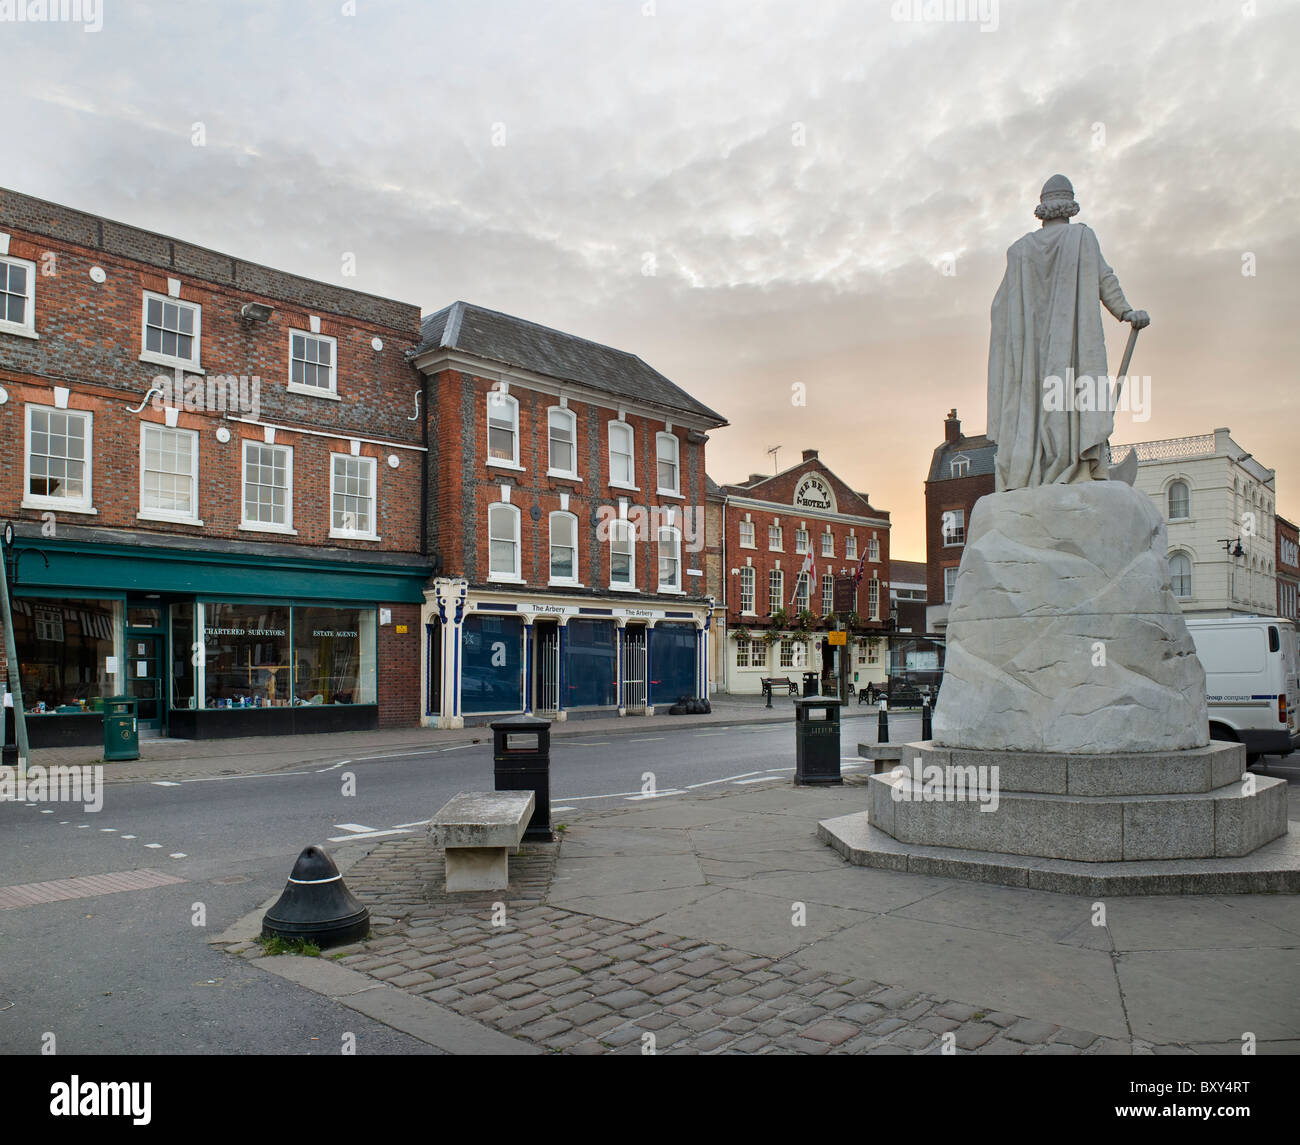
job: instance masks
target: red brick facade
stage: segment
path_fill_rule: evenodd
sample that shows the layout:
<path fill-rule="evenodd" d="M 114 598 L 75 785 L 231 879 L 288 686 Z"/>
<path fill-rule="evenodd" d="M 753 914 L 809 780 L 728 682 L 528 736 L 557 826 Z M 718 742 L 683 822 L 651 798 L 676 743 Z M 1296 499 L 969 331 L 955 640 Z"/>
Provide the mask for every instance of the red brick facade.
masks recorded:
<path fill-rule="evenodd" d="M 981 497 L 994 491 L 995 478 L 990 464 L 987 471 L 965 476 L 953 476 L 952 460 L 963 457 L 972 458 L 971 469 L 986 468 L 977 463 L 993 449 L 983 436 L 968 437 L 961 434 L 961 424 L 952 410 L 945 423 L 945 443 L 936 450 L 925 489 L 927 600 L 928 606 L 941 606 L 946 603 L 945 570 L 959 567 L 975 504 Z M 945 517 L 949 526 L 945 531 Z"/>

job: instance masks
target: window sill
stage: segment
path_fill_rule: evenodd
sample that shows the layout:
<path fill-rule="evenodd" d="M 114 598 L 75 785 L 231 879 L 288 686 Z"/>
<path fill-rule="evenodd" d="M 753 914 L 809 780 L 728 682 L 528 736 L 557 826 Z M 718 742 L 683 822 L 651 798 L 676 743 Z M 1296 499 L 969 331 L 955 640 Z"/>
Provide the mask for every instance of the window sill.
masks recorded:
<path fill-rule="evenodd" d="M 205 524 L 202 520 L 192 517 L 173 515 L 146 510 L 142 510 L 137 513 L 137 520 L 151 521 L 200 527 Z"/>
<path fill-rule="evenodd" d="M 486 459 L 486 465 L 490 467 L 501 468 L 522 473 L 527 471 L 524 467 L 516 463 L 492 458 Z"/>
<path fill-rule="evenodd" d="M 98 510 L 82 503 L 69 503 L 63 502 L 56 498 L 32 498 L 22 500 L 20 507 L 25 509 L 94 515 L 98 515 Z"/>
<path fill-rule="evenodd" d="M 757 547 L 756 544 L 746 544 L 742 542 L 738 543 L 738 547 L 742 549 L 747 549 L 757 551 Z"/>
<path fill-rule="evenodd" d="M 964 541 L 957 542 L 946 542 L 940 547 L 949 548 L 964 547 Z M 870 563 L 876 563 L 875 561 Z"/>
<path fill-rule="evenodd" d="M 631 585 L 609 584 L 609 591 L 616 592 L 638 593 L 639 591 L 635 585 Z"/>
<path fill-rule="evenodd" d="M 573 482 L 578 483 L 582 483 L 582 479 L 578 474 L 549 470 L 545 473 L 548 478 Z"/>
<path fill-rule="evenodd" d="M 331 529 L 329 533 L 329 539 L 335 539 L 352 540 L 374 542 L 379 542 L 383 539 L 378 535 Z"/>
<path fill-rule="evenodd" d="M 675 490 L 669 490 L 660 488 L 656 490 L 658 497 L 667 497 L 680 500 L 685 500 L 684 496 Z"/>
<path fill-rule="evenodd" d="M 298 531 L 289 526 L 241 522 L 238 527 L 240 531 L 298 536 Z"/>
<path fill-rule="evenodd" d="M 327 399 L 337 401 L 342 401 L 336 390 L 328 390 L 292 383 L 288 383 L 285 390 L 290 393 Z"/>
<path fill-rule="evenodd" d="M 501 574 L 489 574 L 488 578 L 488 582 L 493 583 L 502 583 L 524 585 L 527 583 L 524 579 L 518 577 Z"/>
<path fill-rule="evenodd" d="M 0 322 L 0 333 L 26 338 L 33 340 L 39 340 L 39 335 L 35 332 L 34 328 L 13 324 L 6 322 Z"/>
<path fill-rule="evenodd" d="M 585 589 L 585 584 L 579 582 L 574 580 L 559 580 L 553 579 L 548 581 L 547 587 L 581 589 Z"/>
<path fill-rule="evenodd" d="M 686 596 L 687 594 L 683 589 L 661 587 L 656 590 L 657 595 L 665 595 Z"/>
<path fill-rule="evenodd" d="M 631 492 L 641 492 L 640 487 L 635 485 L 611 480 L 608 487 L 615 489 L 623 490 Z"/>
<path fill-rule="evenodd" d="M 189 373 L 202 375 L 206 373 L 199 363 L 164 356 L 160 354 L 145 351 L 140 354 L 138 361 L 146 363 L 175 369 L 177 368 Z"/>

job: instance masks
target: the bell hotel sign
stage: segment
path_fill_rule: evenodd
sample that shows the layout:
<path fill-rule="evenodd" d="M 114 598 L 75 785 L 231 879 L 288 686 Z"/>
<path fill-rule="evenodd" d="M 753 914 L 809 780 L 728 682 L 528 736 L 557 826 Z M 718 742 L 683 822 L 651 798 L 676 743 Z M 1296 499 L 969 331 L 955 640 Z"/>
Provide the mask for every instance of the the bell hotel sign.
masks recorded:
<path fill-rule="evenodd" d="M 820 475 L 813 473 L 802 478 L 796 488 L 793 500 L 794 507 L 818 511 L 836 512 L 836 501 L 830 486 Z"/>

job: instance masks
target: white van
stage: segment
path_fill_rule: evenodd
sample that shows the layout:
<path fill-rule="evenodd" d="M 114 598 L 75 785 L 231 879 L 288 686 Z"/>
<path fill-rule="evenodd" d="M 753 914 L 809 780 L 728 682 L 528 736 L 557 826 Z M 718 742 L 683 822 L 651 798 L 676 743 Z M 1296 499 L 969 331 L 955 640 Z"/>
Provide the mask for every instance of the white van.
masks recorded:
<path fill-rule="evenodd" d="M 1205 673 L 1211 739 L 1239 741 L 1246 746 L 1248 763 L 1263 754 L 1289 755 L 1300 743 L 1296 723 L 1300 694 L 1296 632 L 1291 621 L 1275 617 L 1187 618 L 1186 622 Z"/>

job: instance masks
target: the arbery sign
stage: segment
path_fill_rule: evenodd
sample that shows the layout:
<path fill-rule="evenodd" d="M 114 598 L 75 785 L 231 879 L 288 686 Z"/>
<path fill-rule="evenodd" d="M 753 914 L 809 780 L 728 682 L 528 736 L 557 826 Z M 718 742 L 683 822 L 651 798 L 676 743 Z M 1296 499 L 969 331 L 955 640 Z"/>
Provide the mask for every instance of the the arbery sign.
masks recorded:
<path fill-rule="evenodd" d="M 792 504 L 797 508 L 836 512 L 836 502 L 834 493 L 826 482 L 817 474 L 809 474 L 802 479 L 796 488 Z"/>

